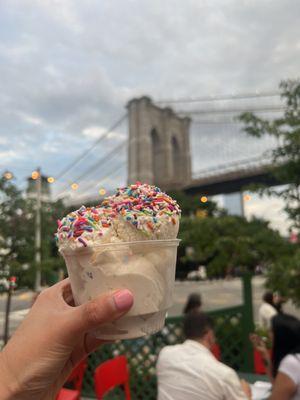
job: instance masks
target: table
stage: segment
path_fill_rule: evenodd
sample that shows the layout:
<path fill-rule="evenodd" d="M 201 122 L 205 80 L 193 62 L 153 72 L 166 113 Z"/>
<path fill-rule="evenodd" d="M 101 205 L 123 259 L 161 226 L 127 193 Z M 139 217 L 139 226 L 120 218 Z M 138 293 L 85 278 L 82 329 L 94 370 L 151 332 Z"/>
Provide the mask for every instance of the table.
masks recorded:
<path fill-rule="evenodd" d="M 269 382 L 269 379 L 267 375 L 261 375 L 257 374 L 249 373 L 238 372 L 238 377 L 239 375 L 240 379 L 244 379 L 246 381 L 251 384 L 255 383 L 256 381 L 260 381 Z"/>
<path fill-rule="evenodd" d="M 270 382 L 268 377 L 265 375 L 261 375 L 249 373 L 243 373 L 239 372 L 238 374 L 240 378 L 240 379 L 244 379 L 246 381 L 250 384 L 253 384 L 258 381 L 265 382 Z M 259 388 L 261 389 L 256 388 L 254 389 L 252 386 L 252 390 L 255 390 L 257 397 L 252 397 L 258 400 L 266 400 L 270 397 L 269 396 L 268 394 L 266 398 L 265 396 L 265 392 L 266 393 L 265 389 Z M 251 393 L 254 394 L 254 392 Z M 261 391 L 262 389 L 262 393 Z"/>

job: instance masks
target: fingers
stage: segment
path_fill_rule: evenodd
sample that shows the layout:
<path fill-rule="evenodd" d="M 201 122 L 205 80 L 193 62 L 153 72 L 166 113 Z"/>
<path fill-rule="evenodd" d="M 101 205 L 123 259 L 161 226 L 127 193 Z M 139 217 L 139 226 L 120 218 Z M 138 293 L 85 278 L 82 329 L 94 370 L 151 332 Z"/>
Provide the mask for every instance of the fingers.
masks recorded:
<path fill-rule="evenodd" d="M 75 330 L 79 333 L 85 333 L 105 323 L 111 322 L 119 318 L 124 314 L 129 311 L 133 304 L 133 295 L 128 289 L 123 289 L 115 292 L 103 294 L 85 304 L 75 308 L 73 314 L 73 320 L 72 322 Z"/>

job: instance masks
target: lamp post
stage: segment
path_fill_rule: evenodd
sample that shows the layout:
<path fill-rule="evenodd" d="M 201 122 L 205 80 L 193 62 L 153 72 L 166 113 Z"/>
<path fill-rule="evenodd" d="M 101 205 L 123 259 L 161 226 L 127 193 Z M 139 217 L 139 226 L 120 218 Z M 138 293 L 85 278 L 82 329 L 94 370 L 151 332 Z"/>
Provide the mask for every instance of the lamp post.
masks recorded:
<path fill-rule="evenodd" d="M 7 289 L 7 294 L 6 309 L 5 316 L 4 333 L 3 337 L 4 345 L 8 342 L 9 336 L 9 317 L 11 305 L 11 300 L 12 294 L 16 285 L 16 278 L 15 276 L 11 276 L 9 279 L 9 285 Z"/>
<path fill-rule="evenodd" d="M 42 180 L 40 167 L 32 173 L 32 177 L 36 182 L 36 208 L 35 231 L 35 260 L 36 266 L 35 287 L 35 291 L 39 291 L 41 286 L 41 188 Z"/>

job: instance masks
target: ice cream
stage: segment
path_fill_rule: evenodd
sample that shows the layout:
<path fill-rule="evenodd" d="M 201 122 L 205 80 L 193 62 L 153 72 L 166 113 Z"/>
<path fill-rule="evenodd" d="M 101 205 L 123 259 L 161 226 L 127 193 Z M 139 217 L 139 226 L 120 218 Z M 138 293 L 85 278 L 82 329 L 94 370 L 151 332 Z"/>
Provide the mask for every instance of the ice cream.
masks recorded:
<path fill-rule="evenodd" d="M 118 189 L 114 195 L 107 198 L 98 206 L 87 208 L 83 206 L 78 210 L 72 212 L 60 221 L 58 221 L 58 230 L 56 236 L 60 250 L 61 249 L 92 246 L 102 243 L 112 243 L 144 240 L 173 239 L 177 237 L 179 227 L 180 209 L 176 201 L 156 187 L 150 185 L 137 183 L 128 187 Z"/>
<path fill-rule="evenodd" d="M 60 250 L 66 261 L 76 304 L 81 304 L 103 292 L 119 288 L 126 288 L 132 291 L 135 299 L 133 307 L 127 315 L 113 324 L 98 329 L 97 336 L 103 338 L 118 338 L 135 337 L 156 331 L 163 326 L 166 310 L 172 305 L 172 292 L 175 275 L 176 253 L 178 242 L 176 238 L 179 229 L 180 209 L 176 201 L 164 193 L 158 187 L 137 183 L 128 187 L 118 189 L 114 195 L 106 198 L 99 206 L 87 208 L 83 206 L 78 210 L 70 213 L 58 223 L 58 230 L 56 236 Z"/>

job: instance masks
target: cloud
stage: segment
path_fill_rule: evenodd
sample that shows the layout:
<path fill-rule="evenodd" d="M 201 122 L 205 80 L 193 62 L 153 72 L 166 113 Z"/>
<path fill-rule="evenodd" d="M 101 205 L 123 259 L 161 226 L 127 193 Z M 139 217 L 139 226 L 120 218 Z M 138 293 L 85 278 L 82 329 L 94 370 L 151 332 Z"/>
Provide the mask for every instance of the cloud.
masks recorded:
<path fill-rule="evenodd" d="M 9 160 L 13 158 L 17 158 L 18 156 L 16 152 L 12 150 L 7 150 L 9 151 L 1 151 L 0 153 L 0 157 L 2 165 Z"/>
<path fill-rule="evenodd" d="M 47 174 L 56 175 L 122 115 L 127 101 L 134 96 L 147 94 L 156 99 L 207 96 L 220 94 L 275 90 L 281 78 L 298 76 L 300 62 L 298 17 L 300 10 L 299 1 L 291 0 L 287 3 L 280 0 L 250 1 L 224 0 L 168 0 L 164 2 L 157 0 L 102 1 L 92 0 L 12 0 L 1 2 L 0 25 L 0 140 L 1 152 L 9 155 L 0 163 L 14 170 L 21 180 L 33 168 L 40 164 Z M 259 150 L 264 144 L 250 146 L 248 139 L 239 137 L 234 127 L 226 129 L 214 126 L 192 126 L 192 139 L 195 170 L 207 165 L 221 164 L 237 157 L 243 158 Z M 75 178 L 78 172 L 99 159 L 126 133 L 126 123 L 112 133 L 105 144 L 96 149 L 84 163 L 80 164 L 69 174 L 68 179 Z M 117 157 L 114 166 L 120 165 Z"/>
<path fill-rule="evenodd" d="M 251 200 L 245 203 L 245 214 L 248 219 L 254 216 L 261 218 L 265 220 L 270 221 L 270 226 L 274 229 L 278 230 L 281 234 L 287 236 L 290 225 L 287 221 L 287 217 L 284 211 L 284 201 L 277 197 L 272 196 L 271 198 L 267 196 L 261 196 L 251 193 Z"/>
<path fill-rule="evenodd" d="M 82 130 L 83 135 L 89 138 L 97 139 L 106 134 L 107 130 L 107 129 L 102 127 L 96 126 L 90 126 Z M 125 140 L 126 136 L 125 135 L 115 131 L 110 131 L 107 136 L 108 139 L 119 140 Z"/>

